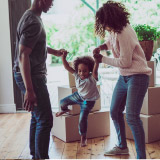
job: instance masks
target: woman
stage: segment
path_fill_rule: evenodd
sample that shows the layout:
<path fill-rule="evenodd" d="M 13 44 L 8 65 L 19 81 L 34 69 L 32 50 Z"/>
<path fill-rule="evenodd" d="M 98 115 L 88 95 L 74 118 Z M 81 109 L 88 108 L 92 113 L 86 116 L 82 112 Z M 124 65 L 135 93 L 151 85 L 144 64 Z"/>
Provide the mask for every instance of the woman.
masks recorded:
<path fill-rule="evenodd" d="M 116 85 L 113 93 L 110 111 L 111 117 L 114 123 L 118 138 L 118 144 L 111 150 L 105 152 L 105 155 L 128 154 L 128 150 L 126 140 L 124 119 L 123 112 L 126 105 L 126 119 L 128 124 L 131 129 L 134 138 L 137 155 L 138 159 L 146 159 L 145 146 L 145 138 L 143 126 L 142 122 L 140 119 L 140 111 L 142 106 L 143 100 L 147 90 L 149 82 L 149 76 L 152 71 L 147 65 L 146 59 L 143 51 L 140 45 L 135 32 L 130 25 L 129 20 L 130 15 L 123 4 L 118 2 L 108 1 L 96 12 L 95 23 L 95 33 L 103 39 L 105 35 L 105 31 L 109 31 L 109 35 L 107 41 L 102 45 L 94 49 L 93 54 L 94 54 L 94 58 L 100 62 L 119 68 L 120 75 Z M 107 57 L 100 54 L 100 50 L 112 50 L 114 58 Z"/>

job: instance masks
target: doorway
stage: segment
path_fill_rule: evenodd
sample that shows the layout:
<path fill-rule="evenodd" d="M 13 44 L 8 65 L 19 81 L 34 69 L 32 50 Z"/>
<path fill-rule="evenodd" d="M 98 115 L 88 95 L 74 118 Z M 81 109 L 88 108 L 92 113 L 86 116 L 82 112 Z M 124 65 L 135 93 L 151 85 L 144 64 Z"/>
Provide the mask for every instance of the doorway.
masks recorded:
<path fill-rule="evenodd" d="M 12 61 L 12 67 L 14 64 L 15 49 L 16 39 L 16 32 L 18 23 L 20 19 L 23 14 L 31 5 L 31 0 L 8 0 L 9 8 L 9 12 L 10 28 L 10 32 L 11 38 L 10 36 L 11 41 L 11 45 Z M 23 96 L 21 92 L 17 86 L 14 79 L 13 78 L 14 94 L 14 100 L 16 105 L 16 109 L 17 111 L 24 110 L 23 107 Z"/>

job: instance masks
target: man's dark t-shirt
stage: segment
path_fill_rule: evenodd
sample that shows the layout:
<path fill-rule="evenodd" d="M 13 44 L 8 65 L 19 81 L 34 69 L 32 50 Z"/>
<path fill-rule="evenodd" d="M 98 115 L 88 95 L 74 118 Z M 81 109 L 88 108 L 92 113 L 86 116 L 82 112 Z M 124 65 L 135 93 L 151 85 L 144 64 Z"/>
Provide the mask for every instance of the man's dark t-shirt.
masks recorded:
<path fill-rule="evenodd" d="M 30 10 L 27 10 L 24 14 L 20 20 L 17 28 L 16 45 L 15 55 L 14 66 L 13 70 L 16 71 L 19 66 L 19 46 L 20 44 L 32 49 L 32 51 L 29 58 L 30 58 L 31 74 L 31 76 L 41 75 L 45 75 L 46 73 L 46 60 L 47 56 L 46 41 L 46 35 L 42 21 L 40 17 L 34 14 L 34 12 Z"/>

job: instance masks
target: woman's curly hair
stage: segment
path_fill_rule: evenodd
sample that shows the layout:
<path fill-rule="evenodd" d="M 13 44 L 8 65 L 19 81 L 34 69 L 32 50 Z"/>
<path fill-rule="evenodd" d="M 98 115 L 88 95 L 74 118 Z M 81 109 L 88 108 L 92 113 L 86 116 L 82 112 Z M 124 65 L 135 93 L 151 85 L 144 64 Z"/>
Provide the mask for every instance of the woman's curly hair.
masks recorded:
<path fill-rule="evenodd" d="M 78 57 L 74 60 L 73 64 L 73 67 L 78 74 L 78 66 L 79 64 L 83 64 L 87 66 L 88 66 L 89 72 L 92 72 L 93 71 L 94 63 L 95 63 L 93 58 L 90 56 L 80 56 L 82 57 Z"/>
<path fill-rule="evenodd" d="M 108 27 L 113 30 L 113 31 L 117 33 L 121 33 L 121 32 L 125 26 L 129 23 L 129 18 L 130 14 L 122 3 L 118 2 L 110 1 L 106 1 L 108 2 L 104 3 L 102 7 L 96 12 L 95 21 L 95 34 L 103 38 L 105 37 L 105 28 Z"/>

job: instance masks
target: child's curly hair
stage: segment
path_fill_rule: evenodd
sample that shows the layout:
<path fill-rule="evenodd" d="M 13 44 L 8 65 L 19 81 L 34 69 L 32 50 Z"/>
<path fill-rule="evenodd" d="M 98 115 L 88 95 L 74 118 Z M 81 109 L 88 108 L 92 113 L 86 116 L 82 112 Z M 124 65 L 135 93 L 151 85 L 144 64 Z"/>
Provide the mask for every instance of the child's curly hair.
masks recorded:
<path fill-rule="evenodd" d="M 82 57 L 78 57 L 74 60 L 73 65 L 74 68 L 77 73 L 78 73 L 78 66 L 79 64 L 83 64 L 87 66 L 88 66 L 89 72 L 92 72 L 93 71 L 94 63 L 95 63 L 93 58 L 90 56 L 80 56 Z"/>
<path fill-rule="evenodd" d="M 105 37 L 105 28 L 107 27 L 111 28 L 114 32 L 119 33 L 123 30 L 123 26 L 124 28 L 129 22 L 129 18 L 130 14 L 122 3 L 118 2 L 110 1 L 106 1 L 108 2 L 104 3 L 102 7 L 96 12 L 95 21 L 95 34 L 103 38 Z"/>

